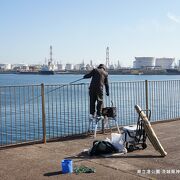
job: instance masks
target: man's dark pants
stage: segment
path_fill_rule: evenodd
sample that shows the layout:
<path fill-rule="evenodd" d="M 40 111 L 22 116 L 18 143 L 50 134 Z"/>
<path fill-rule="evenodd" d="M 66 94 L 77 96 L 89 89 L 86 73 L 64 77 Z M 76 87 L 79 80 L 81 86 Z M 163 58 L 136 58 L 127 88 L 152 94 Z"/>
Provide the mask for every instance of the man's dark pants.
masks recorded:
<path fill-rule="evenodd" d="M 97 110 L 97 116 L 101 116 L 102 109 L 103 105 L 103 91 L 99 91 L 91 89 L 90 89 L 89 93 L 90 99 L 90 114 L 95 115 L 95 107 Z M 96 104 L 96 100 L 97 102 L 97 107 Z"/>

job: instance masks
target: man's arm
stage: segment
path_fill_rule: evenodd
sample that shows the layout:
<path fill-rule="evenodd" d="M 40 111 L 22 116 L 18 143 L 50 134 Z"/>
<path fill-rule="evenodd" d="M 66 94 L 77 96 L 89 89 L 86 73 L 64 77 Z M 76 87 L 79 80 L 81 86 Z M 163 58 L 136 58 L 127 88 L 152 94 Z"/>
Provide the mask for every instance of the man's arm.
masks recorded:
<path fill-rule="evenodd" d="M 94 73 L 94 69 L 89 73 L 84 75 L 83 77 L 84 79 L 87 78 L 91 78 L 92 77 Z"/>
<path fill-rule="evenodd" d="M 108 76 L 105 78 L 104 84 L 105 84 L 106 95 L 109 96 L 109 89 Z"/>

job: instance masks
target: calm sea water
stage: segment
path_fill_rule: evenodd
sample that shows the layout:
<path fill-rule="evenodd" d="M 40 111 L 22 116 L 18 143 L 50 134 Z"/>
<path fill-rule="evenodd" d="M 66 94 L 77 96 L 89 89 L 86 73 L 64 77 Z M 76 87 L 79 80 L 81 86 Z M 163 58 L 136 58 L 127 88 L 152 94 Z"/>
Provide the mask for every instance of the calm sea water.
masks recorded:
<path fill-rule="evenodd" d="M 68 74 L 58 75 L 34 75 L 12 74 L 0 74 L 0 85 L 1 89 L 0 94 L 0 145 L 22 142 L 42 138 L 41 107 L 41 102 L 39 98 L 40 92 L 40 88 L 26 87 L 24 89 L 20 87 L 3 87 L 1 86 L 28 85 L 38 85 L 42 83 L 46 85 L 55 85 L 59 84 L 59 86 L 46 86 L 45 90 L 46 100 L 45 104 L 47 117 L 46 124 L 47 138 L 54 137 L 59 137 L 74 134 L 83 133 L 87 131 L 88 121 L 88 84 L 85 84 L 79 87 L 76 85 L 72 87 L 65 86 L 57 89 L 63 83 L 67 84 L 82 78 L 83 75 Z M 118 117 L 117 118 L 120 124 L 124 124 L 137 121 L 137 116 L 134 111 L 134 104 L 139 104 L 143 107 L 145 107 L 145 96 L 143 88 L 137 88 L 140 86 L 131 86 L 127 83 L 112 83 L 110 87 L 111 92 L 110 97 L 105 103 L 108 104 L 111 99 L 118 109 L 117 113 Z M 179 98 L 179 90 L 180 84 L 177 83 L 176 85 L 172 84 L 172 87 L 176 86 L 171 92 L 161 91 L 161 88 L 167 87 L 163 84 L 161 87 L 156 85 L 149 89 L 149 93 L 153 90 L 154 93 L 152 99 L 153 114 L 151 119 L 166 119 L 168 115 L 171 104 L 180 107 Z M 109 75 L 109 81 L 112 82 L 150 80 L 148 81 L 180 80 L 180 75 Z M 179 117 L 179 108 L 177 109 L 171 109 L 172 117 Z M 164 97 L 167 94 L 166 100 L 160 100 L 161 94 L 159 96 L 158 92 L 163 92 Z M 83 83 L 90 82 L 90 79 L 84 79 L 76 83 Z M 37 97 L 34 101 L 30 101 L 32 97 Z M 56 89 L 58 90 L 50 93 L 46 93 Z M 144 87 L 143 81 L 139 83 Z M 173 95 L 176 94 L 177 98 Z"/>
<path fill-rule="evenodd" d="M 21 85 L 42 84 L 40 83 L 49 84 L 56 84 L 69 83 L 73 81 L 77 80 L 83 77 L 83 75 L 70 74 L 56 75 L 32 75 L 14 74 L 0 74 L 0 86 L 9 85 Z M 109 75 L 109 80 L 110 82 L 121 81 L 130 81 L 149 80 L 178 80 L 180 79 L 180 75 Z M 78 82 L 81 82 L 79 83 L 89 82 L 89 79 L 84 79 Z"/>

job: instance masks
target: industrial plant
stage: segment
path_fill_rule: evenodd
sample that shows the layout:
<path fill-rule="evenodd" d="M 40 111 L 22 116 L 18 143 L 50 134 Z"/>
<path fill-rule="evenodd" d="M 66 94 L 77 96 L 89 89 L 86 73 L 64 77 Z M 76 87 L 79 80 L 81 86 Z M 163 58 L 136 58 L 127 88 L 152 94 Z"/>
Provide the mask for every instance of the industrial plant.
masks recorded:
<path fill-rule="evenodd" d="M 110 62 L 110 58 L 109 47 L 106 47 L 106 51 L 104 63 L 106 66 L 109 73 L 110 74 L 130 74 L 134 75 L 149 74 L 180 74 L 180 61 L 179 59 L 179 63 L 176 63 L 174 57 L 134 57 L 134 62 L 133 60 L 132 67 L 123 67 L 121 66 L 119 61 L 117 61 L 117 64 L 111 64 Z M 64 64 L 60 63 L 57 61 L 55 62 L 53 58 L 52 47 L 51 45 L 50 47 L 50 51 L 48 61 L 46 57 L 45 59 L 45 63 L 41 65 L 41 64 L 30 65 L 24 64 L 0 64 L 0 73 L 9 73 L 30 74 L 32 73 L 37 74 L 57 74 L 70 73 L 83 74 L 91 70 L 97 66 L 99 64 L 94 64 L 92 60 L 91 59 L 89 64 L 84 64 L 84 60 L 80 63 L 76 64 L 68 63 Z"/>

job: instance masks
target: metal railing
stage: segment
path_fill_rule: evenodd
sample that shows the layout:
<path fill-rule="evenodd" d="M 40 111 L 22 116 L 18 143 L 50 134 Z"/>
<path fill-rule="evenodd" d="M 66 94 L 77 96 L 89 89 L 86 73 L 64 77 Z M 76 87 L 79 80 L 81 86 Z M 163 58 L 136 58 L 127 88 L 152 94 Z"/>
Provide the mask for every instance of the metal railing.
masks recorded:
<path fill-rule="evenodd" d="M 38 141 L 45 142 L 51 139 L 83 134 L 87 133 L 89 122 L 89 101 L 88 88 L 89 84 L 85 83 L 83 84 L 45 85 L 13 86 L 0 86 L 0 147 L 11 145 L 15 145 L 30 142 Z M 137 114 L 134 109 L 134 105 L 137 104 L 144 109 L 151 109 L 151 121 L 175 119 L 180 117 L 179 106 L 180 108 L 180 80 L 171 80 L 169 81 L 146 81 L 124 82 L 116 82 L 110 83 L 110 96 L 108 97 L 104 96 L 104 106 L 111 106 L 111 100 L 117 109 L 117 121 L 120 126 L 132 124 L 136 124 L 137 120 Z M 115 126 L 114 121 L 111 121 L 111 126 Z"/>
<path fill-rule="evenodd" d="M 41 139 L 42 133 L 41 112 L 42 112 L 41 107 L 41 86 L 35 85 L 31 86 L 6 86 L 0 87 L 0 144 L 1 146 L 5 145 L 23 143 L 21 142 L 35 141 Z"/>
<path fill-rule="evenodd" d="M 175 119 L 180 118 L 180 110 L 179 112 L 180 106 L 180 80 L 170 80 L 168 81 L 149 81 L 148 84 L 148 101 L 149 101 L 148 105 L 152 112 L 152 118 L 151 116 L 152 121 L 163 120 Z"/>

